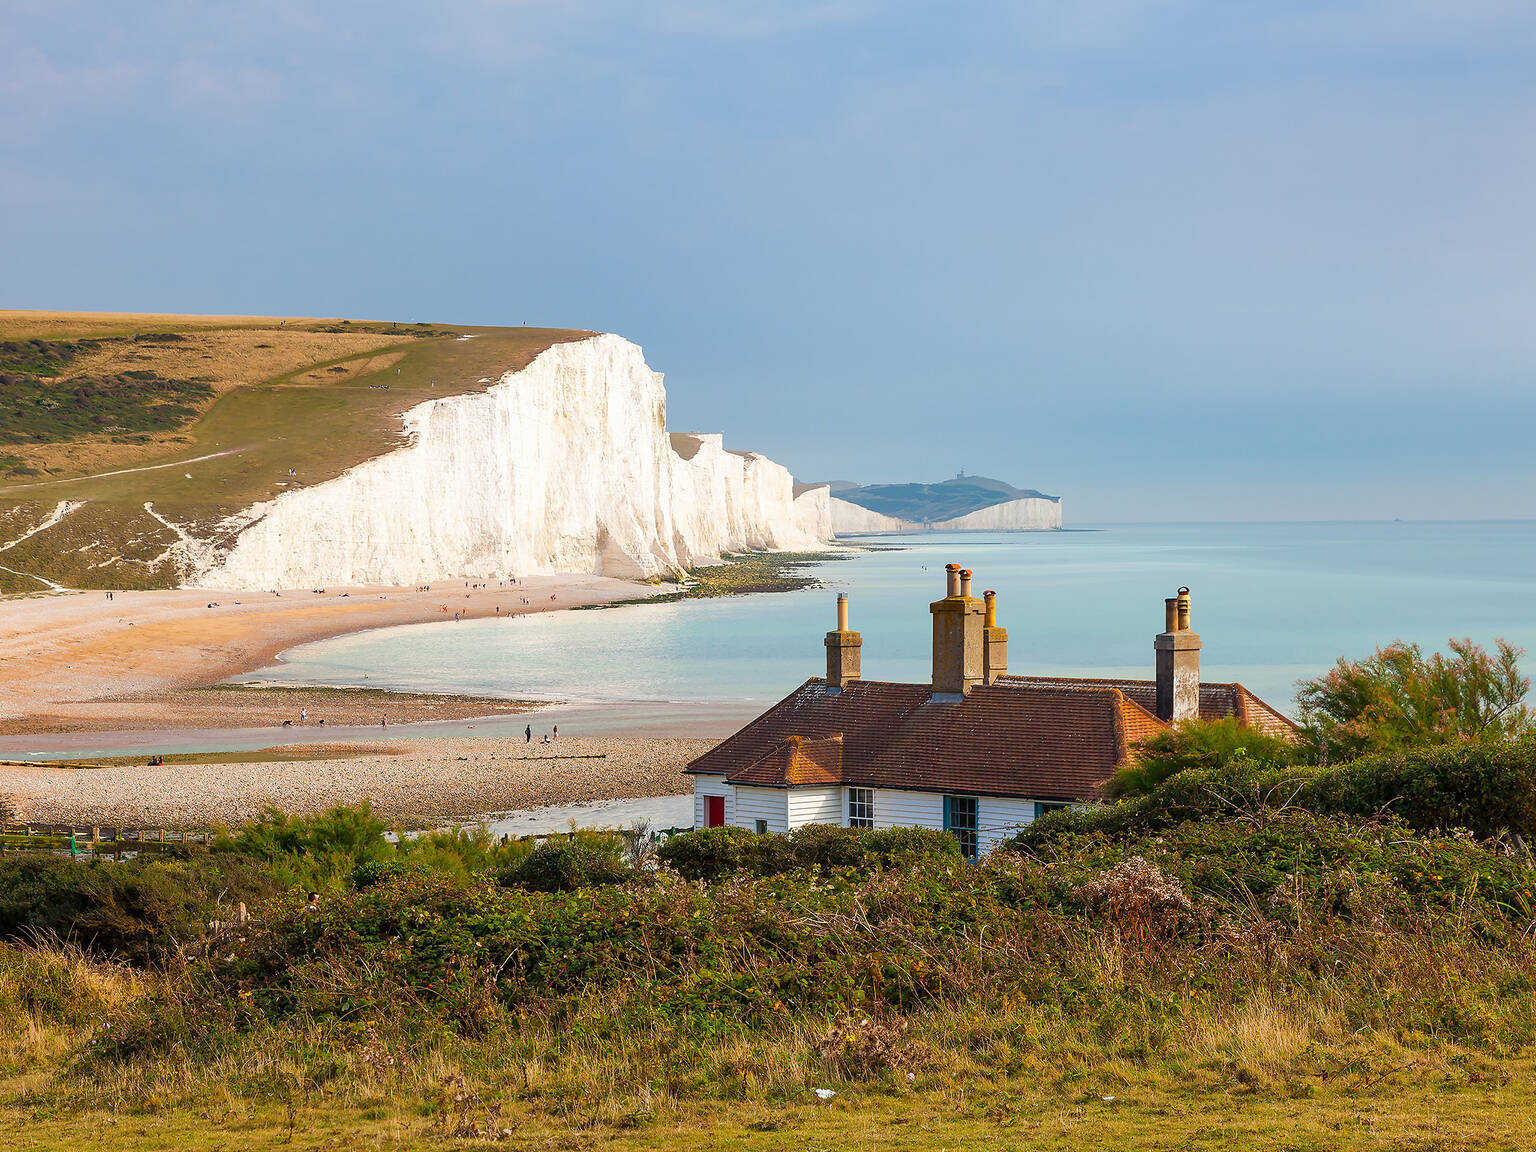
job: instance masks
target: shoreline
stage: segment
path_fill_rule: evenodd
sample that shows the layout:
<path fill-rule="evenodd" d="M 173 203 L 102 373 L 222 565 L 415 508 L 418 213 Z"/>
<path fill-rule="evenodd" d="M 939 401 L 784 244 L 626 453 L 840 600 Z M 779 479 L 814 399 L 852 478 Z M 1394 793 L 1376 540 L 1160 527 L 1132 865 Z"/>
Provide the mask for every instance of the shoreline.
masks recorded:
<path fill-rule="evenodd" d="M 434 586 L 428 591 L 400 588 L 341 588 L 315 592 L 225 592 L 197 589 L 114 593 L 74 592 L 0 599 L 0 665 L 7 673 L 0 685 L 0 734 L 98 731 L 129 727 L 187 728 L 188 692 L 209 690 L 227 680 L 272 666 L 284 652 L 312 642 L 382 628 L 466 618 L 517 617 L 644 597 L 649 587 L 611 578 L 579 576 L 530 576 L 509 587 Z M 661 584 L 653 589 L 660 595 L 673 587 Z M 399 693 L 427 699 L 432 693 Z M 508 700 L 506 710 L 526 702 Z"/>
<path fill-rule="evenodd" d="M 675 795 L 691 792 L 692 780 L 681 772 L 688 762 L 717 743 L 714 738 L 665 738 L 579 737 L 563 735 L 552 745 L 502 737 L 393 738 L 370 748 L 348 743 L 280 752 L 277 758 L 179 758 L 151 768 L 141 760 L 95 768 L 58 767 L 44 763 L 0 766 L 0 801 L 14 809 L 7 819 L 82 825 L 203 829 L 240 824 L 273 807 L 294 815 L 367 802 L 383 820 L 407 826 L 435 826 L 471 821 L 483 815 L 599 801 Z"/>

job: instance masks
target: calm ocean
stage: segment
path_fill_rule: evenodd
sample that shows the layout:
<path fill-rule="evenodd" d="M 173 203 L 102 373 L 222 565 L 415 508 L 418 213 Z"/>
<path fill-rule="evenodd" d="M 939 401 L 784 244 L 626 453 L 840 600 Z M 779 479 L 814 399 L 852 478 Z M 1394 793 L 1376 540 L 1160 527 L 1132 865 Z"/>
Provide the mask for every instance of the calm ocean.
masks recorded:
<path fill-rule="evenodd" d="M 591 701 L 703 701 L 769 703 L 824 668 L 823 634 L 834 625 L 834 594 L 849 591 L 853 627 L 863 634 L 863 673 L 868 680 L 925 681 L 929 675 L 930 601 L 943 595 L 943 565 L 951 560 L 976 570 L 976 589 L 999 592 L 999 622 L 1008 629 L 1010 670 L 1018 673 L 1152 676 L 1152 637 L 1162 629 L 1163 600 L 1184 583 L 1192 587 L 1193 625 L 1202 636 L 1204 679 L 1240 681 L 1278 707 L 1290 709 L 1297 679 L 1321 674 L 1338 655 L 1361 656 L 1396 638 L 1441 648 L 1449 636 L 1469 636 L 1488 645 L 1497 637 L 1536 650 L 1536 520 L 1521 522 L 1111 525 L 1091 530 L 1010 534 L 927 534 L 879 538 L 881 550 L 818 566 L 825 587 L 801 592 L 390 628 L 312 644 L 286 652 L 283 663 L 247 679 Z"/>

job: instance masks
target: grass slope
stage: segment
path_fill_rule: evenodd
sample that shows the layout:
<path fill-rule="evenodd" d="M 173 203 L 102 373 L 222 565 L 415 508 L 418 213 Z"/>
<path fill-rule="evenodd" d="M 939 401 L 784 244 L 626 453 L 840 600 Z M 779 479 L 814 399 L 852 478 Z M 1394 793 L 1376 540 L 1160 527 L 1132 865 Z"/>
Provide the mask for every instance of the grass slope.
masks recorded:
<path fill-rule="evenodd" d="M 177 583 L 176 533 L 154 514 L 187 528 L 199 539 L 217 539 L 219 520 L 295 486 L 321 483 L 398 445 L 401 413 L 423 400 L 483 390 L 507 371 L 523 367 L 553 343 L 584 338 L 592 333 L 566 329 L 453 327 L 305 319 L 0 312 L 0 342 L 10 342 L 15 369 L 5 382 L 12 393 L 32 381 L 37 402 L 11 420 L 17 431 L 0 452 L 0 593 L 36 592 L 51 582 L 80 588 L 169 587 Z M 93 433 L 89 408 L 66 420 L 50 407 L 89 391 L 71 379 L 112 382 L 113 431 Z M 180 416 L 148 395 L 164 381 L 186 382 L 175 398 Z M 59 523 L 20 540 L 62 501 L 79 502 Z M 67 356 L 54 344 L 23 352 L 30 341 L 71 341 Z M 137 380 L 145 395 L 131 394 Z"/>

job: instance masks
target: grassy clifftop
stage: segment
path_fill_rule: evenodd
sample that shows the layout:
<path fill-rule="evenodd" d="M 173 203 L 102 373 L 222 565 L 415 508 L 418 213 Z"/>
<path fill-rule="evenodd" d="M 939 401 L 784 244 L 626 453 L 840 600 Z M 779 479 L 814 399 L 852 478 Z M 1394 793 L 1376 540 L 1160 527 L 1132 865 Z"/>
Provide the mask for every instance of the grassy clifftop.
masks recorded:
<path fill-rule="evenodd" d="M 181 529 L 199 540 L 219 541 L 223 518 L 292 488 L 323 482 L 398 445 L 401 413 L 426 399 L 483 390 L 507 371 L 523 367 L 550 345 L 592 335 L 569 329 L 472 327 L 322 319 L 0 311 L 0 593 L 37 592 L 52 584 L 84 588 L 170 587 L 179 579 Z"/>

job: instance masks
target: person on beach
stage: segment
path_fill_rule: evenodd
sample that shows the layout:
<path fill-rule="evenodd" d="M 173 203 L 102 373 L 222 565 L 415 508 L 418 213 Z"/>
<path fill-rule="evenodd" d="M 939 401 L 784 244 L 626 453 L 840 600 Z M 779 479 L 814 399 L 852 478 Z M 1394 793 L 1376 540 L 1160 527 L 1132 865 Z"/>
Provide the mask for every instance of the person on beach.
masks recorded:
<path fill-rule="evenodd" d="M 307 720 L 307 708 L 301 708 L 299 720 L 303 722 Z"/>
<path fill-rule="evenodd" d="M 559 735 L 558 728 L 558 724 L 553 727 L 552 739 L 557 740 Z"/>
<path fill-rule="evenodd" d="M 387 715 L 381 717 L 381 728 L 387 729 L 388 725 Z"/>
<path fill-rule="evenodd" d="M 531 743 L 531 724 L 525 728 L 525 743 Z"/>

